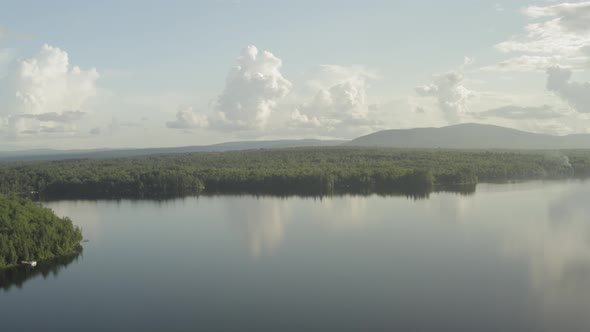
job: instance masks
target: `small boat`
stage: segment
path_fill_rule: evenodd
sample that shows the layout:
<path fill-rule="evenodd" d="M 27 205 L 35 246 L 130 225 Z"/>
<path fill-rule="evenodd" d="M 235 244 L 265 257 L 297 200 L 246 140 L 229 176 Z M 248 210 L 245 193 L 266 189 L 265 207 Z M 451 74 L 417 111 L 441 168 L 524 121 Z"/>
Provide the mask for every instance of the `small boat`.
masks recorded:
<path fill-rule="evenodd" d="M 32 267 L 33 267 L 37 266 L 37 262 L 35 261 L 22 261 L 21 264 L 28 265 Z"/>

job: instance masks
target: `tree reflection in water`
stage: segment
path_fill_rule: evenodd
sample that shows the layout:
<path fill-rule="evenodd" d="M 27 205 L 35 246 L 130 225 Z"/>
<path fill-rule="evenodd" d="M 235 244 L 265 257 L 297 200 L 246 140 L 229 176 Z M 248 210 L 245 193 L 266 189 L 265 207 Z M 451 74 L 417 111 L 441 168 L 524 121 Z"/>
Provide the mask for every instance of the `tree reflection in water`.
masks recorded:
<path fill-rule="evenodd" d="M 69 265 L 77 261 L 82 255 L 82 248 L 80 251 L 76 253 L 44 261 L 40 261 L 36 267 L 22 266 L 6 269 L 0 269 L 0 290 L 7 291 L 14 287 L 22 288 L 23 284 L 39 276 L 46 278 L 50 275 L 56 276 Z"/>

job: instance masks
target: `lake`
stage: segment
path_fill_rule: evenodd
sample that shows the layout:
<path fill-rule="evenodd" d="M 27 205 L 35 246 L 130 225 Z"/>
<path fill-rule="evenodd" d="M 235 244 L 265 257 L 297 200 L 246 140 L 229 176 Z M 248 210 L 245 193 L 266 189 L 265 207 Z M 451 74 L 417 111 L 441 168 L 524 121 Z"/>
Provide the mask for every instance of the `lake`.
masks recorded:
<path fill-rule="evenodd" d="M 350 196 L 320 198 L 231 196 L 210 196 L 161 201 L 63 201 L 43 203 L 61 216 L 70 216 L 88 238 L 81 255 L 41 264 L 38 268 L 1 273 L 0 312 L 2 331 L 391 331 L 590 331 L 590 182 L 566 181 L 511 184 L 479 184 L 475 194 L 435 193 L 423 200 L 404 197 Z"/>

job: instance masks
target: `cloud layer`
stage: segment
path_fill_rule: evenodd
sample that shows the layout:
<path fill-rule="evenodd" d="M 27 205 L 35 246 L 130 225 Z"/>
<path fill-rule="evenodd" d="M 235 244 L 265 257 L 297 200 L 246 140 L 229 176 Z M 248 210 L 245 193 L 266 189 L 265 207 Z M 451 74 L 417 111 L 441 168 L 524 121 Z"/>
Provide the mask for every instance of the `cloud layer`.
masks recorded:
<path fill-rule="evenodd" d="M 82 119 L 86 113 L 81 111 L 64 111 L 60 113 L 54 112 L 43 113 L 37 114 L 24 114 L 16 115 L 13 117 L 18 118 L 35 119 L 41 122 L 52 122 L 69 123 L 77 121 Z"/>
<path fill-rule="evenodd" d="M 573 68 L 588 68 L 588 55 L 587 50 L 590 44 L 590 0 L 574 3 L 565 3 L 543 6 L 528 6 L 523 13 L 532 21 L 526 26 L 524 34 L 518 35 L 496 45 L 497 49 L 505 53 L 520 53 L 522 54 L 502 62 L 497 68 L 503 70 L 525 71 L 530 70 L 544 70 L 551 66 L 558 64 Z"/>

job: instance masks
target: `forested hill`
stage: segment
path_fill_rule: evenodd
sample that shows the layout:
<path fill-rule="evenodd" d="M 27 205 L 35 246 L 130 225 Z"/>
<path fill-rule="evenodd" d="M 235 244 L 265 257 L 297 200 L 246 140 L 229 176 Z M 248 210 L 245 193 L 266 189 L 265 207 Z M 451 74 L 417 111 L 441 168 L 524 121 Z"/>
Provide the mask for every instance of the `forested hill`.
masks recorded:
<path fill-rule="evenodd" d="M 543 150 L 554 149 L 590 149 L 590 134 L 582 134 L 563 136 L 556 136 L 526 132 L 508 128 L 491 125 L 475 124 L 461 124 L 446 127 L 385 130 L 357 138 L 346 144 L 352 146 L 364 146 L 410 148 L 435 148 L 458 149 L 509 149 L 524 150 L 539 149 Z"/>
<path fill-rule="evenodd" d="M 73 225 L 71 219 L 58 217 L 49 209 L 43 208 L 29 200 L 15 195 L 0 195 L 0 268 L 10 267 L 22 261 L 41 260 L 61 256 L 72 252 L 79 248 L 82 237 L 81 230 Z"/>
<path fill-rule="evenodd" d="M 44 198 L 160 198 L 208 193 L 240 193 L 290 195 L 321 195 L 343 193 L 365 194 L 376 193 L 426 193 L 437 188 L 446 188 L 462 185 L 473 185 L 479 181 L 499 181 L 579 176 L 583 177 L 590 174 L 590 152 L 580 151 L 548 152 L 506 152 L 439 150 L 418 150 L 375 148 L 328 147 L 324 148 L 306 148 L 160 155 L 129 158 L 22 162 L 0 162 L 0 193 L 37 193 Z"/>

